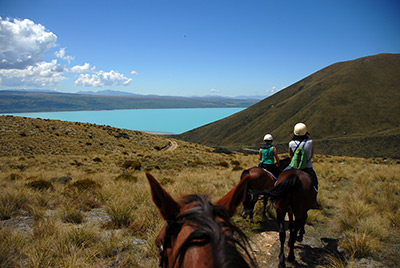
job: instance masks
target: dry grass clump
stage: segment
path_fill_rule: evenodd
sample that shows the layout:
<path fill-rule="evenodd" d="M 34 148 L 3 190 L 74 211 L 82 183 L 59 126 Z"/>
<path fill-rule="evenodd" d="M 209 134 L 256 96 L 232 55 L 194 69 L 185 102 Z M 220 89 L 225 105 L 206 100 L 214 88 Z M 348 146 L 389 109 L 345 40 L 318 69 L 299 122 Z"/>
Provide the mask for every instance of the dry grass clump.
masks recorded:
<path fill-rule="evenodd" d="M 128 171 L 124 171 L 123 173 L 115 178 L 116 181 L 120 180 L 124 180 L 130 182 L 137 182 L 138 178 L 138 177 L 134 175 L 130 172 Z"/>
<path fill-rule="evenodd" d="M 79 191 L 87 191 L 96 190 L 99 188 L 101 188 L 101 184 L 98 183 L 91 179 L 81 179 L 71 184 L 70 187 L 73 188 L 77 189 Z"/>
<path fill-rule="evenodd" d="M 50 182 L 46 180 L 41 179 L 39 180 L 35 180 L 28 183 L 25 185 L 35 190 L 41 191 L 44 190 L 54 190 L 53 184 Z"/>
<path fill-rule="evenodd" d="M 0 119 L 8 130 L 7 134 L 0 136 L 0 170 L 3 174 L 0 178 L 0 267 L 157 267 L 159 254 L 154 241 L 165 222 L 152 202 L 144 170 L 149 170 L 175 199 L 184 194 L 196 193 L 209 195 L 211 201 L 216 201 L 238 183 L 242 169 L 257 165 L 258 155 L 234 154 L 228 151 L 212 149 L 204 146 L 177 141 L 178 146 L 173 152 L 162 149 L 169 142 L 164 138 L 133 131 L 120 131 L 110 127 L 53 121 L 13 118 Z M 318 198 L 323 210 L 310 210 L 306 228 L 323 230 L 324 235 L 335 238 L 346 253 L 343 257 L 325 261 L 329 267 L 351 267 L 360 257 L 376 258 L 390 267 L 397 263 L 400 240 L 399 226 L 400 222 L 400 166 L 392 162 L 343 157 L 328 157 L 316 155 L 315 167 L 320 184 Z M 275 211 L 269 205 L 267 220 L 262 219 L 262 204 L 257 202 L 253 223 L 235 215 L 233 219 L 251 238 L 265 228 L 270 230 L 275 228 L 265 225 L 274 223 Z M 52 186 L 46 189 L 27 187 L 27 184 L 40 181 Z M 27 136 L 20 136 L 23 131 Z"/>
<path fill-rule="evenodd" d="M 134 160 L 129 160 L 125 161 L 122 165 L 122 166 L 124 169 L 128 169 L 131 168 L 129 169 L 139 170 L 141 169 L 141 165 L 140 161 Z"/>
<path fill-rule="evenodd" d="M 72 206 L 68 204 L 64 204 L 61 209 L 60 212 L 60 218 L 61 218 L 63 222 L 76 224 L 80 224 L 83 223 L 84 219 L 84 214 L 79 208 L 75 207 Z"/>
<path fill-rule="evenodd" d="M 327 216 L 334 227 L 332 231 L 342 234 L 339 244 L 351 258 L 375 257 L 392 265 L 389 260 L 392 259 L 392 253 L 386 249 L 397 240 L 392 237 L 398 237 L 399 232 L 398 227 L 398 212 L 400 204 L 400 179 L 399 175 L 400 167 L 395 164 L 380 164 L 364 159 L 347 158 L 339 159 L 331 164 L 324 162 L 319 163 L 317 173 L 320 177 L 321 185 L 320 202 L 324 207 L 323 213 Z"/>
<path fill-rule="evenodd" d="M 11 216 L 15 215 L 18 211 L 22 209 L 26 209 L 29 203 L 29 198 L 27 192 L 26 193 L 23 189 L 13 188 L 11 189 L 6 189 L 10 191 L 4 191 L 0 192 L 0 218 L 1 220 L 5 220 L 11 218 Z"/>

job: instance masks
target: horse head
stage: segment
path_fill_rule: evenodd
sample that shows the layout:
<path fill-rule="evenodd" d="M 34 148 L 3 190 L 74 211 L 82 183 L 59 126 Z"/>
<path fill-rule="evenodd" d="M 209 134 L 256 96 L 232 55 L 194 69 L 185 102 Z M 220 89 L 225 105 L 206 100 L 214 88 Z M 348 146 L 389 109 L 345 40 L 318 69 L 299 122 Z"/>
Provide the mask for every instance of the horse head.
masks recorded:
<path fill-rule="evenodd" d="M 248 241 L 244 233 L 229 220 L 235 213 L 236 209 L 245 197 L 246 189 L 248 178 L 241 180 L 239 184 L 217 202 L 213 204 L 205 196 L 194 194 L 185 196 L 178 202 L 165 190 L 151 174 L 145 173 L 150 185 L 153 202 L 159 210 L 166 223 L 157 237 L 155 242 L 160 251 L 161 256 L 160 261 L 160 267 L 245 267 L 256 266 L 256 262 L 248 249 L 249 245 Z M 244 256 L 238 251 L 238 247 L 243 249 Z"/>

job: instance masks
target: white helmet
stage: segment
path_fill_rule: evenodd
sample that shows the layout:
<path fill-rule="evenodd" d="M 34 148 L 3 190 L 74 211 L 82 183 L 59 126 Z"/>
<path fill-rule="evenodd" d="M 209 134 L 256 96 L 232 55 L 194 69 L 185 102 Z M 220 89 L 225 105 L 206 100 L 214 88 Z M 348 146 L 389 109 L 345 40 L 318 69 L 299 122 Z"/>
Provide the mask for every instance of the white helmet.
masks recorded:
<path fill-rule="evenodd" d="M 294 127 L 294 135 L 299 136 L 303 136 L 307 134 L 307 128 L 305 124 L 303 123 L 297 123 Z"/>
<path fill-rule="evenodd" d="M 268 134 L 267 133 L 264 137 L 264 141 L 273 141 L 273 139 L 272 135 Z"/>

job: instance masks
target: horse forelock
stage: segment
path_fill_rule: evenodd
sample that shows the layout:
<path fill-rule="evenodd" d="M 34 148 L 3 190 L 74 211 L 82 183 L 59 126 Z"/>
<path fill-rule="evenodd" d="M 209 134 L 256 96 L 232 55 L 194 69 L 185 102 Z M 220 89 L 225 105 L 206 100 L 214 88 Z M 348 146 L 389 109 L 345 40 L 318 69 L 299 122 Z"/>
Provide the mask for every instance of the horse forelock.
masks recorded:
<path fill-rule="evenodd" d="M 245 253 L 246 257 L 255 268 L 256 263 L 248 250 L 249 244 L 248 240 L 244 233 L 230 221 L 228 213 L 226 209 L 220 206 L 212 204 L 204 195 L 189 195 L 183 197 L 181 203 L 185 209 L 177 216 L 177 220 L 181 226 L 188 226 L 192 227 L 193 231 L 182 243 L 178 251 L 175 261 L 179 261 L 179 266 L 182 266 L 185 255 L 192 246 L 210 246 L 214 263 L 214 267 L 249 267 L 243 256 L 238 250 L 239 247 Z"/>

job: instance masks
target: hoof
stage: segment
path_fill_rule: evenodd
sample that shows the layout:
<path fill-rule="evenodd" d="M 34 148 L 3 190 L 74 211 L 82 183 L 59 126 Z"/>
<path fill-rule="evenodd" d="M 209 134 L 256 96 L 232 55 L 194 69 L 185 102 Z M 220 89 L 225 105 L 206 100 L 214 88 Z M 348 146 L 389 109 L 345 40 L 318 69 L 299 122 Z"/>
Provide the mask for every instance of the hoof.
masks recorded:
<path fill-rule="evenodd" d="M 293 254 L 289 254 L 288 257 L 288 261 L 293 262 L 295 261 L 295 255 Z"/>

